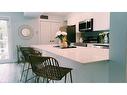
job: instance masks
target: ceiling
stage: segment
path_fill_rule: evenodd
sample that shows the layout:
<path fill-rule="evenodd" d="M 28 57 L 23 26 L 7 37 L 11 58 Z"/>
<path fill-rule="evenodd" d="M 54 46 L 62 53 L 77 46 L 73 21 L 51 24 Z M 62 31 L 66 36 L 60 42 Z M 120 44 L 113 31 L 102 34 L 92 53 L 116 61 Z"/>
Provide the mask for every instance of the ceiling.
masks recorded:
<path fill-rule="evenodd" d="M 70 14 L 72 12 L 43 12 L 43 14 L 56 16 L 66 16 Z"/>
<path fill-rule="evenodd" d="M 55 16 L 63 16 L 64 17 L 70 14 L 72 12 L 24 12 L 24 16 L 31 17 L 39 17 L 41 15 L 47 15 L 50 16 L 48 15 Z"/>

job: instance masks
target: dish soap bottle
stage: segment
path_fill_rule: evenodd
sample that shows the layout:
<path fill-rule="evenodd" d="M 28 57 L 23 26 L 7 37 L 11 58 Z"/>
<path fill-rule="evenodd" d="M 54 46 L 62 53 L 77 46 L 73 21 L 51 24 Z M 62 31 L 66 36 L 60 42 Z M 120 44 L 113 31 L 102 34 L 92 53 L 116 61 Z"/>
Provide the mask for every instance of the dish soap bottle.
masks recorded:
<path fill-rule="evenodd" d="M 108 43 L 108 36 L 109 35 L 105 34 L 104 39 L 104 43 Z"/>

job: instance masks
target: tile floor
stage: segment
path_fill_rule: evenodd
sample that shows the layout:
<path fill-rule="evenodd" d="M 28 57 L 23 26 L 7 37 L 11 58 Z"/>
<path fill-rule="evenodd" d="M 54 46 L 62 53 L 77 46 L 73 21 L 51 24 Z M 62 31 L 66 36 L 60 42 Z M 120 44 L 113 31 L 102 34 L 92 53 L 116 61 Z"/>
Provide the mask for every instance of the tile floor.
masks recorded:
<path fill-rule="evenodd" d="M 12 63 L 8 64 L 10 63 L 6 64 L 0 64 L 0 83 L 20 83 L 20 80 L 22 69 L 23 64 Z M 32 76 L 32 74 L 30 70 L 29 75 L 28 77 Z M 25 77 L 24 79 L 25 74 L 24 73 L 23 80 L 21 81 L 23 84 Z M 28 82 L 30 82 L 31 83 L 35 81 L 33 80 L 32 80 Z"/>

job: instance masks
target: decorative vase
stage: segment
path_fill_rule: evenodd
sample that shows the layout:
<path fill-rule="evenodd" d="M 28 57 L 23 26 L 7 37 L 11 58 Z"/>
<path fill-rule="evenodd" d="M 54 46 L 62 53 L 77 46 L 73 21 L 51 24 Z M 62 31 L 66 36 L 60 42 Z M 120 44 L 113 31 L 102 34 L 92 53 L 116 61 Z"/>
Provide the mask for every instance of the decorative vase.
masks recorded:
<path fill-rule="evenodd" d="M 60 48 L 66 48 L 68 46 L 66 41 L 62 40 L 60 42 L 60 46 L 59 44 Z"/>

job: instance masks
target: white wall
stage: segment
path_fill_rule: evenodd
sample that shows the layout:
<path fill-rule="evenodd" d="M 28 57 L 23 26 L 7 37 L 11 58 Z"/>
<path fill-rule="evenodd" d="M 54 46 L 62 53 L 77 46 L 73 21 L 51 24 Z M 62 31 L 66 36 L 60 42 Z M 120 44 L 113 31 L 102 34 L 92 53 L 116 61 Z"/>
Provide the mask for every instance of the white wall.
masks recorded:
<path fill-rule="evenodd" d="M 0 17 L 8 17 L 10 21 L 9 32 L 9 36 L 10 40 L 9 38 L 9 43 L 11 47 L 9 47 L 9 48 L 12 53 L 11 58 L 12 60 L 10 61 L 16 61 L 16 56 L 17 58 L 16 53 L 17 55 L 16 49 L 16 45 L 26 45 L 37 44 L 38 42 L 38 35 L 39 27 L 38 29 L 39 23 L 38 24 L 39 20 L 36 18 L 27 18 L 23 16 L 25 15 L 21 12 L 0 12 Z M 19 35 L 18 34 L 18 30 L 19 26 L 26 24 L 24 25 L 29 25 L 33 28 L 34 36 L 33 35 L 32 39 L 28 40 L 21 39 Z"/>
<path fill-rule="evenodd" d="M 93 18 L 94 22 L 93 20 L 93 29 L 94 31 L 101 30 L 109 30 L 110 26 L 110 13 L 108 12 L 73 12 L 75 13 L 70 13 L 72 14 L 68 15 L 67 19 L 68 23 L 68 25 L 76 25 L 76 32 L 79 33 L 80 33 L 79 30 L 79 22 L 84 20 L 87 19 Z M 79 36 L 78 35 L 80 34 L 77 34 L 76 37 L 76 41 L 79 41 Z"/>

